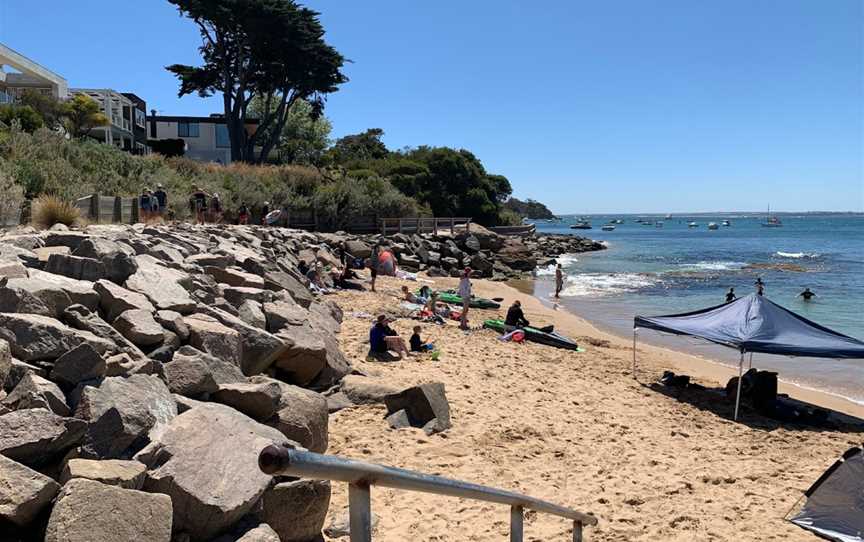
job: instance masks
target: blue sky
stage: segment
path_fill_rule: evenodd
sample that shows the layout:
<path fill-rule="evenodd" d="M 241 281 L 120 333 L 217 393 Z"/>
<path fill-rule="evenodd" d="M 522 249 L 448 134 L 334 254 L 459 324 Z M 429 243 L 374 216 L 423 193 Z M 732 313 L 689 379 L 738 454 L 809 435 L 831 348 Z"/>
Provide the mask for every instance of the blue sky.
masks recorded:
<path fill-rule="evenodd" d="M 329 41 L 354 62 L 345 69 L 351 80 L 328 100 L 327 114 L 334 124 L 334 137 L 380 126 L 391 149 L 426 144 L 470 148 L 490 171 L 508 176 L 517 196 L 546 201 L 555 212 L 667 212 L 764 209 L 769 203 L 777 210 L 864 210 L 864 49 L 860 0 L 727 0 L 710 2 L 621 0 L 584 2 L 487 0 L 422 2 L 387 0 L 359 2 L 317 0 L 306 3 L 321 12 Z M 65 76 L 73 87 L 107 87 L 137 93 L 161 113 L 202 115 L 220 111 L 218 101 L 176 97 L 177 83 L 162 67 L 172 63 L 196 63 L 199 38 L 193 24 L 179 17 L 168 1 L 64 0 L 5 0 L 0 3 L 0 41 Z"/>

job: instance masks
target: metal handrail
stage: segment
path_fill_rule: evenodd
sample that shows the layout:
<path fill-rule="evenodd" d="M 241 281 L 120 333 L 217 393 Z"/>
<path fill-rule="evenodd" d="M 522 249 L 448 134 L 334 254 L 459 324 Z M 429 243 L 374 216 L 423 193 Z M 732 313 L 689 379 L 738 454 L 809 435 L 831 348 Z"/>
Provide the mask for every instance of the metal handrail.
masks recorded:
<path fill-rule="evenodd" d="M 283 475 L 344 482 L 349 483 L 349 507 L 351 542 L 371 542 L 371 506 L 370 485 L 478 500 L 511 506 L 511 542 L 521 542 L 523 538 L 523 515 L 525 508 L 573 520 L 573 542 L 582 542 L 582 525 L 594 526 L 598 522 L 594 516 L 525 495 L 462 481 L 402 469 L 298 450 L 285 445 L 270 445 L 260 452 L 259 467 L 265 473 L 272 475 Z"/>

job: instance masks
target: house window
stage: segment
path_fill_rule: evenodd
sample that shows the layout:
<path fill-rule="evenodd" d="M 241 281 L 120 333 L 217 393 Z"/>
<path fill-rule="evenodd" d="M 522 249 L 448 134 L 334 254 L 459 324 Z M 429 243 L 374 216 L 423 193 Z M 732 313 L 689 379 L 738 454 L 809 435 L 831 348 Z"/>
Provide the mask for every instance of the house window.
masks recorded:
<path fill-rule="evenodd" d="M 223 124 L 216 124 L 216 148 L 230 148 L 230 140 L 228 132 L 227 125 Z"/>
<path fill-rule="evenodd" d="M 146 116 L 145 112 L 141 110 L 136 108 L 135 111 L 135 123 L 138 127 L 145 128 L 146 124 Z"/>
<path fill-rule="evenodd" d="M 199 137 L 199 122 L 181 121 L 178 124 L 178 137 Z"/>

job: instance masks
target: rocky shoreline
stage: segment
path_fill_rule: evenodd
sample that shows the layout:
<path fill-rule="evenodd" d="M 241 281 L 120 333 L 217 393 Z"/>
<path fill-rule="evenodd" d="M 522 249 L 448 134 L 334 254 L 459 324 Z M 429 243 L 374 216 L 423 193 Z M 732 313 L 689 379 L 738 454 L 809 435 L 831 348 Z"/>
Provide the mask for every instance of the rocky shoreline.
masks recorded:
<path fill-rule="evenodd" d="M 485 278 L 498 281 L 522 278 L 538 269 L 554 263 L 556 258 L 564 254 L 573 254 L 606 249 L 605 245 L 597 241 L 573 235 L 533 235 L 524 237 L 499 235 L 473 224 L 469 233 L 462 232 L 455 235 L 407 234 L 354 236 L 342 233 L 321 235 L 322 240 L 335 249 L 343 247 L 354 257 L 368 258 L 374 245 L 379 244 L 392 250 L 402 268 L 412 272 L 424 271 L 431 277 L 457 277 L 466 266 L 472 267 L 475 278 Z"/>
<path fill-rule="evenodd" d="M 311 291 L 297 267 L 300 259 L 335 265 L 339 259 L 334 248 L 351 241 L 340 236 L 274 228 L 182 225 L 166 226 L 90 226 L 79 232 L 58 226 L 42 233 L 26 227 L 0 236 L 0 458 L 0 538 L 5 541 L 94 541 L 287 542 L 319 539 L 330 501 L 330 483 L 265 476 L 257 467 L 258 452 L 270 444 L 289 444 L 317 452 L 327 451 L 329 412 L 355 404 L 374 402 L 386 405 L 390 427 L 415 426 L 433 434 L 451 427 L 444 386 L 432 384 L 404 389 L 384 389 L 353 368 L 338 346 L 343 312 L 335 302 Z M 470 257 L 483 256 L 482 244 Z"/>

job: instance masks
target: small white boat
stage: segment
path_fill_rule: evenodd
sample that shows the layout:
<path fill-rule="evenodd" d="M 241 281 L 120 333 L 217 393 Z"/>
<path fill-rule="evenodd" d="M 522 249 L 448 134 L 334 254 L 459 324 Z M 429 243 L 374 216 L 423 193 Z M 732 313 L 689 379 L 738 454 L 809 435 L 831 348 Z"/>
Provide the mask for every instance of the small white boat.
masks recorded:
<path fill-rule="evenodd" d="M 729 220 L 723 220 L 721 224 L 723 225 L 721 226 L 727 227 L 731 226 L 731 224 Z"/>
<path fill-rule="evenodd" d="M 613 231 L 615 230 L 615 226 L 611 224 L 606 224 L 601 227 L 602 231 Z"/>
<path fill-rule="evenodd" d="M 664 227 L 664 222 L 658 221 L 654 223 L 655 228 L 660 228 Z"/>
<path fill-rule="evenodd" d="M 583 221 L 579 221 L 569 227 L 572 229 L 592 229 L 592 227 L 590 223 L 586 221 L 582 220 Z"/>
<path fill-rule="evenodd" d="M 698 223 L 694 222 L 689 222 L 688 224 L 688 228 L 696 228 L 698 227 Z"/>
<path fill-rule="evenodd" d="M 717 223 L 713 222 L 709 222 L 708 226 L 706 227 L 710 230 L 717 230 L 719 229 L 719 225 Z"/>
<path fill-rule="evenodd" d="M 672 219 L 672 215 L 671 214 L 667 214 L 664 218 L 666 220 L 670 220 Z"/>

